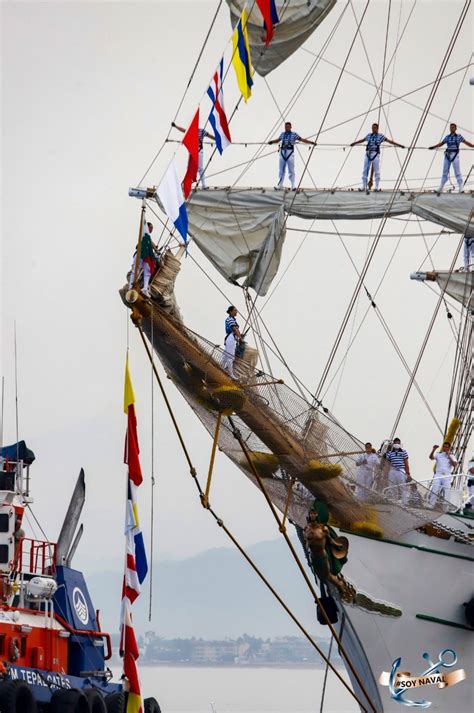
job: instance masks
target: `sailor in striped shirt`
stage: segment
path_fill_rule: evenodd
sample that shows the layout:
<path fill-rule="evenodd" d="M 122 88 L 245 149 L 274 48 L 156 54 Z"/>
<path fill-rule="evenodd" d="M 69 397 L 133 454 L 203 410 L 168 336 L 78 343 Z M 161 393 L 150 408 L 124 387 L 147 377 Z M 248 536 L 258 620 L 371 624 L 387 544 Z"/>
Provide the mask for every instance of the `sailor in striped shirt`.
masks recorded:
<path fill-rule="evenodd" d="M 221 361 L 221 367 L 227 371 L 232 378 L 235 378 L 233 368 L 235 357 L 236 346 L 241 337 L 239 326 L 236 319 L 238 312 L 234 305 L 228 307 L 227 312 L 228 316 L 225 321 L 225 329 L 224 352 Z"/>
<path fill-rule="evenodd" d="M 294 168 L 295 162 L 294 149 L 296 141 L 316 146 L 316 142 L 311 141 L 303 138 L 297 133 L 292 131 L 292 124 L 286 121 L 284 126 L 285 130 L 281 133 L 279 137 L 268 142 L 269 145 L 279 143 L 280 145 L 279 154 L 279 179 L 277 187 L 278 189 L 282 188 L 286 170 L 288 173 L 292 190 L 295 190 L 295 173 Z"/>
<path fill-rule="evenodd" d="M 400 148 L 405 148 L 404 146 L 387 138 L 384 134 L 378 133 L 379 125 L 375 122 L 372 126 L 372 133 L 366 135 L 365 137 L 350 144 L 351 147 L 366 142 L 366 149 L 362 179 L 362 186 L 359 190 L 364 191 L 368 190 L 369 173 L 373 166 L 375 183 L 375 191 L 379 191 L 380 175 L 380 146 L 384 141 Z"/>
<path fill-rule="evenodd" d="M 395 438 L 393 442 L 392 449 L 385 454 L 385 458 L 389 461 L 390 465 L 388 477 L 389 484 L 393 490 L 394 497 L 401 499 L 403 505 L 407 504 L 408 495 L 406 482 L 412 480 L 410 473 L 409 460 L 407 451 L 402 448 L 400 438 Z"/>
<path fill-rule="evenodd" d="M 461 135 L 457 133 L 457 125 L 454 123 L 450 123 L 450 133 L 439 143 L 428 148 L 431 150 L 446 145 L 441 183 L 437 193 L 441 193 L 448 179 L 451 165 L 453 168 L 458 185 L 459 192 L 463 193 L 463 180 L 460 169 L 459 152 L 461 143 L 466 143 L 467 146 L 474 148 L 474 145 L 468 141 Z"/>
<path fill-rule="evenodd" d="M 204 169 L 203 165 L 204 161 L 203 142 L 206 137 L 212 139 L 210 140 L 215 140 L 215 136 L 204 129 L 199 127 L 198 132 L 199 149 L 198 160 L 198 173 L 201 186 L 203 189 L 207 189 L 205 182 L 204 173 Z M 172 126 L 177 129 L 182 133 L 186 133 L 186 130 L 172 122 Z"/>

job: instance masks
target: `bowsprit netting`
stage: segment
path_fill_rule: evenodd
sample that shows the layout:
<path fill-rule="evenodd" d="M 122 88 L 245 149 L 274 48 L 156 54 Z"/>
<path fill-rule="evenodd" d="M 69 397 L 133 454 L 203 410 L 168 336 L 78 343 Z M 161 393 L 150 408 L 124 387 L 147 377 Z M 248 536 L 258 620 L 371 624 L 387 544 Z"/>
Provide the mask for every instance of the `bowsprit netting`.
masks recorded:
<path fill-rule="evenodd" d="M 288 517 L 303 527 L 308 508 L 315 497 L 328 503 L 334 525 L 348 529 L 388 537 L 397 537 L 439 517 L 442 513 L 456 510 L 448 502 L 438 499 L 431 505 L 429 491 L 419 484 L 403 493 L 390 486 L 389 466 L 382 458 L 372 489 L 357 489 L 364 497 L 355 496 L 356 472 L 355 456 L 362 451 L 362 444 L 329 416 L 313 406 L 287 386 L 255 368 L 257 352 L 249 347 L 242 358 L 236 357 L 234 364 L 234 379 L 223 369 L 224 351 L 189 329 L 178 319 L 163 310 L 163 279 L 157 286 L 159 272 L 151 287 L 152 302 L 145 301 L 135 291 L 131 318 L 140 323 L 169 376 L 211 435 L 216 435 L 216 424 L 219 418 L 218 446 L 251 481 L 258 484 L 239 439 L 245 444 L 245 449 L 275 505 L 283 512 L 288 504 Z M 168 306 L 171 294 L 171 285 L 165 289 Z M 124 287 L 122 297 L 127 304 Z"/>

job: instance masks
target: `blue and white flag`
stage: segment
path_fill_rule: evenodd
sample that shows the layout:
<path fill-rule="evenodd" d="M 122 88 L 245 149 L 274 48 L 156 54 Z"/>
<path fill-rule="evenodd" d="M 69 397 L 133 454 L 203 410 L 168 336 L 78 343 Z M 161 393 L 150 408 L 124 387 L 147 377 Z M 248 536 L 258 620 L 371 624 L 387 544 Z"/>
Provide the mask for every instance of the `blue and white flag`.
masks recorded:
<path fill-rule="evenodd" d="M 207 91 L 207 95 L 211 103 L 211 110 L 209 116 L 209 121 L 213 129 L 216 142 L 216 147 L 221 155 L 224 149 L 231 143 L 231 138 L 227 119 L 224 108 L 223 83 L 223 65 L 224 61 L 222 57 L 218 69 L 214 75 L 211 84 Z"/>
<path fill-rule="evenodd" d="M 185 244 L 187 243 L 188 221 L 187 213 L 181 184 L 177 174 L 174 160 L 170 165 L 156 191 L 157 196 L 165 212 L 183 238 Z"/>

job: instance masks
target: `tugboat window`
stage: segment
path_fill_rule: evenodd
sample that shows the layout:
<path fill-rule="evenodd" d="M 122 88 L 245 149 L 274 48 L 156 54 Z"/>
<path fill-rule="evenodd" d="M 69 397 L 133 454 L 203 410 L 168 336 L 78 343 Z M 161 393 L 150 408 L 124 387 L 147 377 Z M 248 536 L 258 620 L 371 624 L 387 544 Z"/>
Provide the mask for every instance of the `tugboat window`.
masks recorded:
<path fill-rule="evenodd" d="M 0 514 L 0 532 L 8 532 L 9 530 L 9 515 L 7 514 Z"/>
<path fill-rule="evenodd" d="M 9 559 L 9 550 L 8 545 L 0 545 L 0 564 L 3 564 L 8 563 Z"/>

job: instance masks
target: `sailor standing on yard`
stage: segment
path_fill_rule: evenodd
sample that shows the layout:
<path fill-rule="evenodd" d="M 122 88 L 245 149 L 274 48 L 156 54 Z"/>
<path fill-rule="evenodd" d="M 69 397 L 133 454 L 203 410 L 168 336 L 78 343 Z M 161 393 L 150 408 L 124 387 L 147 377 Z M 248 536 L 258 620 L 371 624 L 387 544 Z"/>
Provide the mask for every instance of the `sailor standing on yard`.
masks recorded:
<path fill-rule="evenodd" d="M 215 136 L 211 134 L 202 128 L 198 128 L 199 143 L 198 166 L 198 173 L 202 189 L 206 189 L 207 187 L 205 183 L 204 172 L 204 159 L 203 142 L 206 137 L 212 139 L 210 140 L 215 140 Z M 177 125 L 173 121 L 171 125 L 182 133 L 186 133 L 186 129 Z"/>
<path fill-rule="evenodd" d="M 238 312 L 235 306 L 232 305 L 228 307 L 227 312 L 228 316 L 225 321 L 225 330 L 226 334 L 224 342 L 224 346 L 225 350 L 221 362 L 222 368 L 226 370 L 232 378 L 235 378 L 233 368 L 237 344 L 240 340 L 242 338 L 236 318 Z"/>
<path fill-rule="evenodd" d="M 450 123 L 450 133 L 438 144 L 428 147 L 431 150 L 438 148 L 446 143 L 446 148 L 444 157 L 443 172 L 438 193 L 441 193 L 447 181 L 451 167 L 453 168 L 458 185 L 459 192 L 463 193 L 463 179 L 460 171 L 459 152 L 461 143 L 466 143 L 469 147 L 474 148 L 474 145 L 468 141 L 460 134 L 456 132 L 458 126 L 454 123 Z"/>
<path fill-rule="evenodd" d="M 297 133 L 292 131 L 292 124 L 286 121 L 284 125 L 285 130 L 279 137 L 268 142 L 269 145 L 280 143 L 279 172 L 279 179 L 277 189 L 282 188 L 284 180 L 285 172 L 288 171 L 290 181 L 292 190 L 295 190 L 295 175 L 294 166 L 295 162 L 294 149 L 296 141 L 316 146 L 316 142 L 311 141 L 303 138 Z"/>
<path fill-rule="evenodd" d="M 362 186 L 359 190 L 364 191 L 368 191 L 368 185 L 369 173 L 372 166 L 374 170 L 375 191 L 379 191 L 380 175 L 380 145 L 385 141 L 394 146 L 401 148 L 405 148 L 404 146 L 387 138 L 386 136 L 378 132 L 379 126 L 376 122 L 372 126 L 372 133 L 367 134 L 364 138 L 357 140 L 350 144 L 351 147 L 362 143 L 367 142 L 362 179 Z"/>
<path fill-rule="evenodd" d="M 410 473 L 408 454 L 406 450 L 402 448 L 400 438 L 395 438 L 393 442 L 392 449 L 385 454 L 385 458 L 390 462 L 390 470 L 388 476 L 389 485 L 393 490 L 395 497 L 399 496 L 403 505 L 407 505 L 407 482 L 412 480 Z"/>
<path fill-rule="evenodd" d="M 428 459 L 436 461 L 434 476 L 431 486 L 430 499 L 430 504 L 434 506 L 441 491 L 449 488 L 451 484 L 453 468 L 457 465 L 457 461 L 451 453 L 451 446 L 449 442 L 444 442 L 442 449 L 439 453 L 435 454 L 435 452 L 440 446 L 434 445 Z"/>

